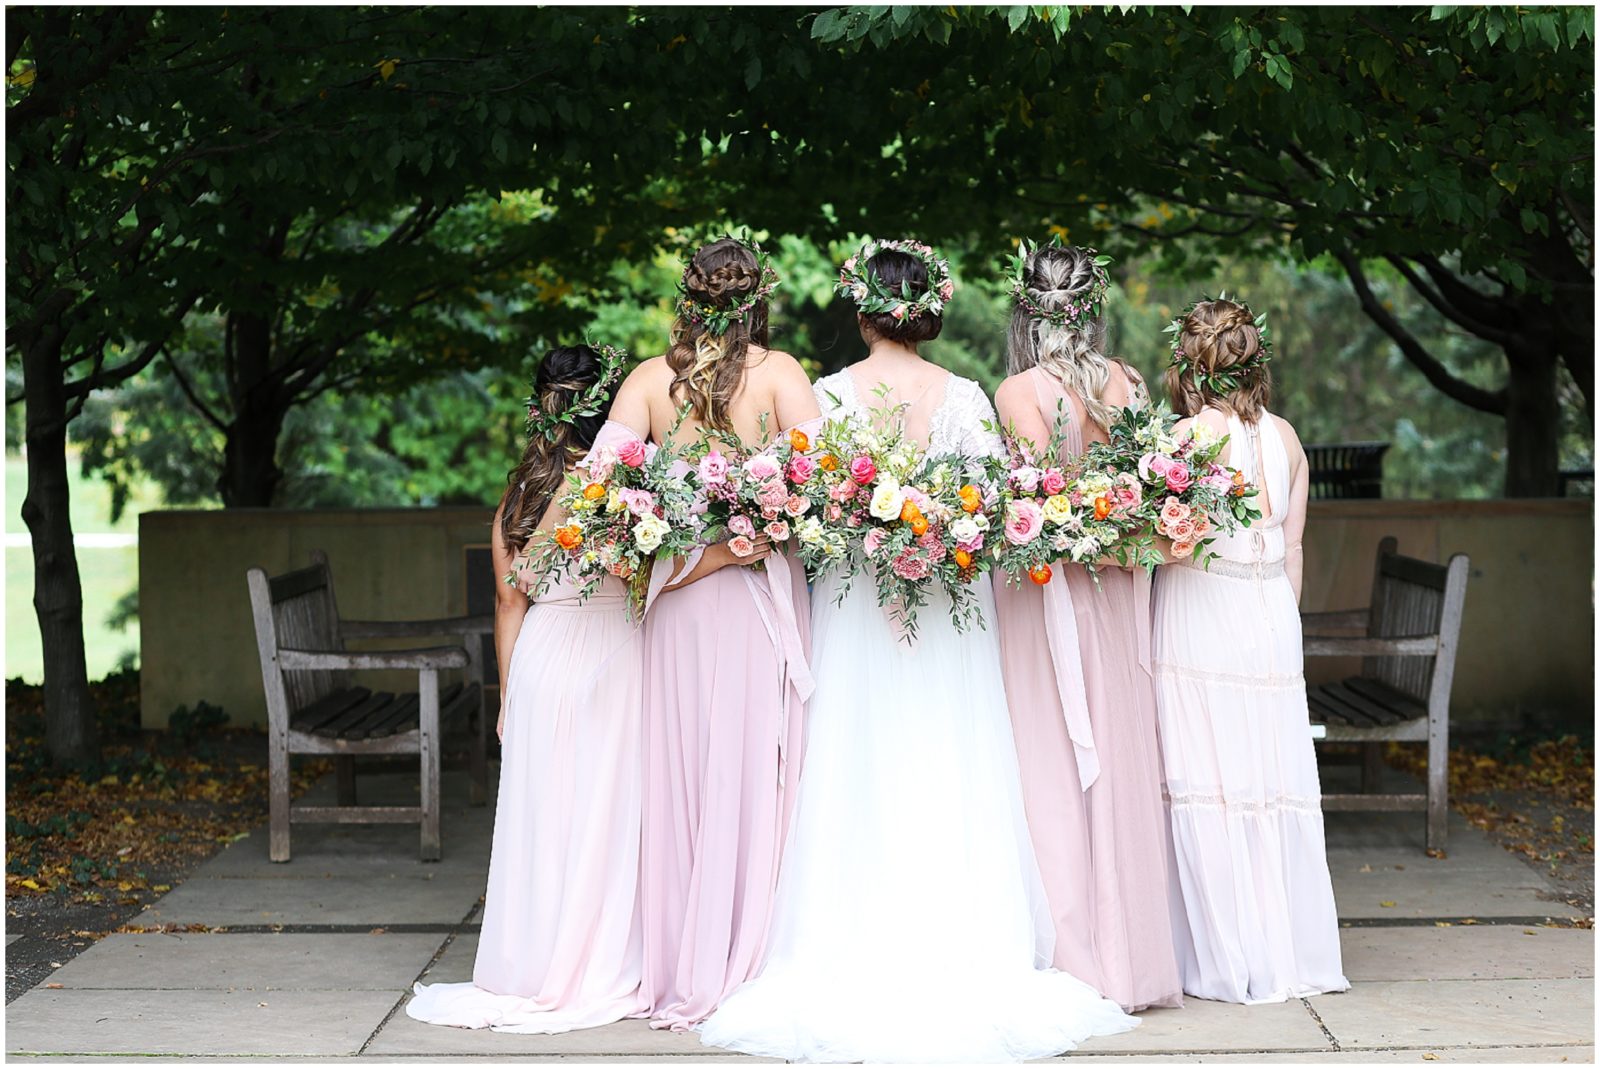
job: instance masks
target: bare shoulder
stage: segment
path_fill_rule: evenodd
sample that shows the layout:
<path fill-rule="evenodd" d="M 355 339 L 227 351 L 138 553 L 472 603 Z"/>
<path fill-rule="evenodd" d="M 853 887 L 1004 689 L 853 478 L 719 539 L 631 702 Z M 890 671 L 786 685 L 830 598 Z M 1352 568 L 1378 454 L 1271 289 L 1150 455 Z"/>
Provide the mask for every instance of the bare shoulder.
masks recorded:
<path fill-rule="evenodd" d="M 807 377 L 803 366 L 797 358 L 785 351 L 776 349 L 765 349 L 752 345 L 750 355 L 749 366 L 760 370 L 765 374 L 780 378 L 789 378 L 794 376 Z"/>
<path fill-rule="evenodd" d="M 1013 411 L 1030 403 L 1033 399 L 1034 393 L 1028 380 L 1028 372 L 1023 372 L 1008 377 L 1001 382 L 995 391 L 994 400 L 997 408 Z"/>
<path fill-rule="evenodd" d="M 1119 408 L 1128 406 L 1144 386 L 1143 380 L 1135 370 L 1120 360 L 1113 359 L 1109 363 L 1109 373 L 1107 385 L 1103 398 L 1106 403 Z"/>
<path fill-rule="evenodd" d="M 1304 457 L 1304 450 L 1294 427 L 1286 420 L 1276 414 L 1268 413 L 1268 418 L 1273 421 L 1275 427 L 1283 441 L 1286 450 L 1292 461 Z"/>
<path fill-rule="evenodd" d="M 672 378 L 672 371 L 664 354 L 642 360 L 630 374 L 627 381 L 637 381 L 643 384 L 653 384 L 664 378 Z"/>

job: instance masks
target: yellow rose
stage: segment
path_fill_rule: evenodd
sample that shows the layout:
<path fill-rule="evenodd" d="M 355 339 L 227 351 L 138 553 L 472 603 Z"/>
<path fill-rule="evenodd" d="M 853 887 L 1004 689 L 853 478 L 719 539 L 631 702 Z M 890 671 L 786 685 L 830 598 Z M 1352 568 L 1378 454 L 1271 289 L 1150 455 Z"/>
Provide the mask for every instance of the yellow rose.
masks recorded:
<path fill-rule="evenodd" d="M 1063 495 L 1055 495 L 1050 497 L 1044 502 L 1043 508 L 1044 520 L 1053 525 L 1061 525 L 1069 519 L 1072 513 L 1072 507 L 1069 499 Z"/>

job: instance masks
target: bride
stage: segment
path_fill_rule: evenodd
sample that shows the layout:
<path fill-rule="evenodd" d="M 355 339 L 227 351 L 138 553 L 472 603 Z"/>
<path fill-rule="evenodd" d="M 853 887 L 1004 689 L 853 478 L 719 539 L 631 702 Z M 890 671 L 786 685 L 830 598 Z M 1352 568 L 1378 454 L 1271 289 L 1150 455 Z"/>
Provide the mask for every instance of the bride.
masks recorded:
<path fill-rule="evenodd" d="M 807 1061 L 1002 1061 L 1054 1056 L 1095 1035 L 1127 1031 L 1138 1022 L 1069 974 L 1051 970 L 1054 931 L 1025 821 L 1020 779 L 1001 675 L 991 587 L 979 580 L 983 629 L 959 634 L 950 622 L 944 593 L 933 591 L 919 614 L 919 640 L 910 646 L 876 599 L 874 584 L 859 577 L 840 602 L 838 581 L 823 580 L 813 594 L 813 659 L 818 684 L 809 706 L 805 766 L 776 900 L 767 964 L 759 977 L 736 990 L 699 1029 L 705 1044 L 753 1054 Z M 899 411 L 908 436 L 935 452 L 994 453 L 1003 445 L 983 424 L 995 414 L 980 386 L 921 359 L 916 344 L 938 337 L 943 303 L 951 294 L 947 265 L 918 242 L 878 242 L 845 265 L 868 357 L 815 384 L 824 416 L 872 415 L 877 396 Z"/>

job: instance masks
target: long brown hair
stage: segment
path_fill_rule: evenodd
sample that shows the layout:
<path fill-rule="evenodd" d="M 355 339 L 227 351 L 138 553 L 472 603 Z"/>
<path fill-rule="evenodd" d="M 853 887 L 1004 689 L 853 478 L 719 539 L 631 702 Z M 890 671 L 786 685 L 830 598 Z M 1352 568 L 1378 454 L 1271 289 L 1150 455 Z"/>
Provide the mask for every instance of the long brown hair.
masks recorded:
<path fill-rule="evenodd" d="M 610 410 L 610 396 L 603 398 L 594 415 L 579 415 L 568 421 L 551 421 L 547 418 L 565 410 L 577 396 L 595 383 L 606 370 L 600 353 L 588 345 L 553 348 L 546 353 L 535 376 L 533 403 L 552 429 L 549 436 L 537 428 L 531 432 L 519 463 L 508 475 L 508 487 L 502 501 L 500 530 L 506 544 L 518 552 L 526 546 L 551 500 L 562 485 L 568 466 L 587 453 Z"/>
<path fill-rule="evenodd" d="M 1271 371 L 1264 361 L 1255 359 L 1263 346 L 1252 312 L 1243 303 L 1222 299 L 1200 302 L 1181 321 L 1177 341 L 1186 362 L 1169 367 L 1164 378 L 1174 410 L 1184 417 L 1193 416 L 1212 404 L 1233 412 L 1245 423 L 1257 422 L 1271 401 Z M 1218 389 L 1218 375 L 1232 372 L 1226 376 L 1238 384 L 1230 389 Z"/>
<path fill-rule="evenodd" d="M 705 324 L 680 315 L 674 322 L 666 361 L 675 375 L 668 392 L 676 405 L 689 404 L 694 417 L 715 430 L 733 433 L 730 406 L 742 383 L 750 343 L 766 347 L 768 338 L 767 302 L 762 298 L 739 321 L 729 324 L 723 333 L 716 333 Z M 723 309 L 739 304 L 761 286 L 762 278 L 758 259 L 746 245 L 730 236 L 700 247 L 691 259 L 683 274 L 683 288 L 689 301 Z"/>

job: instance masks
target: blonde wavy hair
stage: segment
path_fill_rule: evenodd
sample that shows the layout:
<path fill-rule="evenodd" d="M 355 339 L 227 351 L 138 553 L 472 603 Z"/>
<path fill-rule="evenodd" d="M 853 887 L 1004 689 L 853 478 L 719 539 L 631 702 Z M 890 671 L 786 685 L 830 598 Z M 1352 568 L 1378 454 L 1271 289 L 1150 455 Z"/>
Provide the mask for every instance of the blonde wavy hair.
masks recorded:
<path fill-rule="evenodd" d="M 759 299 L 742 320 L 733 323 L 720 335 L 680 315 L 674 322 L 666 360 L 674 376 L 668 392 L 676 405 L 688 404 L 694 417 L 715 430 L 733 434 L 730 406 L 742 383 L 750 343 L 765 347 L 768 339 L 767 302 Z M 741 302 L 762 285 L 761 267 L 751 250 L 735 238 L 724 238 L 699 248 L 683 272 L 683 290 L 692 301 L 727 309 Z"/>
<path fill-rule="evenodd" d="M 1083 315 L 1076 323 L 1054 324 L 1047 318 L 1036 316 L 1020 303 L 1014 304 L 1007 342 L 1007 373 L 1014 375 L 1038 366 L 1081 399 L 1090 418 L 1104 429 L 1115 420 L 1115 408 L 1104 400 L 1113 363 L 1123 367 L 1137 398 L 1143 398 L 1143 381 L 1126 364 L 1105 354 L 1107 331 L 1104 315 Z M 1070 304 L 1084 302 L 1094 284 L 1094 251 L 1075 246 L 1046 245 L 1030 252 L 1022 271 L 1027 297 L 1046 313 L 1059 311 Z"/>
<path fill-rule="evenodd" d="M 1263 346 L 1252 311 L 1244 303 L 1222 299 L 1200 302 L 1180 321 L 1176 344 L 1185 361 L 1168 368 L 1164 380 L 1175 411 L 1188 418 L 1213 405 L 1235 413 L 1244 423 L 1258 422 L 1271 400 L 1272 384 L 1270 369 L 1264 361 L 1255 359 Z M 1230 389 L 1218 389 L 1219 381 L 1238 383 Z"/>

